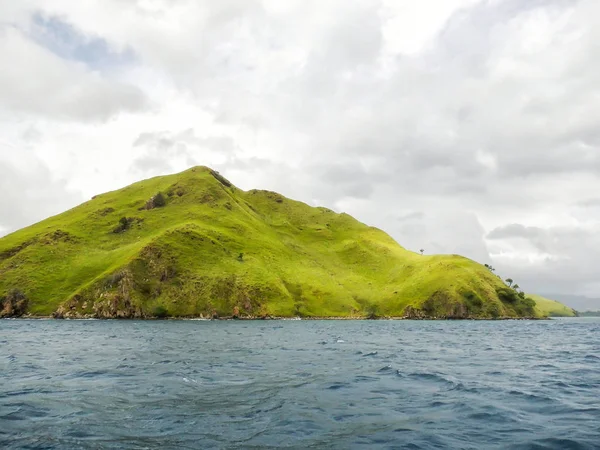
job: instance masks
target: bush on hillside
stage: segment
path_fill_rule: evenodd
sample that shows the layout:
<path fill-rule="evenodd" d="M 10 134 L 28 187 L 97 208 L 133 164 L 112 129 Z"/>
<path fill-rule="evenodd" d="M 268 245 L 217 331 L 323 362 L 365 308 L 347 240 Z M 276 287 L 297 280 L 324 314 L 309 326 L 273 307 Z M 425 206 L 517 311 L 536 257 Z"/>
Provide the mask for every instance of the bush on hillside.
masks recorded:
<path fill-rule="evenodd" d="M 123 217 L 119 220 L 119 224 L 113 229 L 113 233 L 120 233 L 126 231 L 130 226 L 130 220 L 132 220 L 125 217 Z"/>
<path fill-rule="evenodd" d="M 379 309 L 378 305 L 374 304 L 369 304 L 366 309 L 366 318 L 372 320 L 378 319 L 379 317 Z"/>
<path fill-rule="evenodd" d="M 488 302 L 485 309 L 486 314 L 495 319 L 499 317 L 501 312 L 499 305 L 495 302 Z"/>
<path fill-rule="evenodd" d="M 136 217 L 121 217 L 119 221 L 119 224 L 113 229 L 113 233 L 120 233 L 125 231 L 131 228 L 131 227 L 135 222 L 139 223 L 143 221 L 144 220 Z"/>
<path fill-rule="evenodd" d="M 232 187 L 232 183 L 224 177 L 218 172 L 213 170 L 212 170 L 210 172 L 212 176 L 222 184 L 227 187 Z"/>
<path fill-rule="evenodd" d="M 166 199 L 164 195 L 160 192 L 158 192 L 158 193 L 148 200 L 148 201 L 145 206 L 145 209 L 150 210 L 158 207 L 162 207 L 166 206 Z"/>
<path fill-rule="evenodd" d="M 164 196 L 161 192 L 160 192 L 156 194 L 154 198 L 153 203 L 155 207 L 164 207 L 166 204 L 166 200 Z"/>
<path fill-rule="evenodd" d="M 532 299 L 523 295 L 524 298 L 520 298 L 518 302 L 515 306 L 515 310 L 520 316 L 524 317 L 528 316 L 531 317 L 535 316 L 535 312 L 536 302 Z"/>
<path fill-rule="evenodd" d="M 469 311 L 472 311 L 480 309 L 483 305 L 483 301 L 480 296 L 471 291 L 468 291 L 463 293 L 463 297 Z"/>
<path fill-rule="evenodd" d="M 507 287 L 501 287 L 496 290 L 498 297 L 502 302 L 507 303 L 513 304 L 517 302 L 519 300 L 519 296 L 518 295 L 514 290 Z"/>
<path fill-rule="evenodd" d="M 157 318 L 164 318 L 168 317 L 168 311 L 164 306 L 160 305 L 154 308 L 152 312 L 152 315 Z"/>

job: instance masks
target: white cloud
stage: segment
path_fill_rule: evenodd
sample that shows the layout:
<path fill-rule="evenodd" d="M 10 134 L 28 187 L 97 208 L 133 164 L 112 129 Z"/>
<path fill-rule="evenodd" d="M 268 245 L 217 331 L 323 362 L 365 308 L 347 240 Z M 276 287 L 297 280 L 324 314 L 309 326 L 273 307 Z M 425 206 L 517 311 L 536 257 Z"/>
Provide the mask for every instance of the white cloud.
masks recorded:
<path fill-rule="evenodd" d="M 0 72 L 0 106 L 6 114 L 23 116 L 29 114 L 44 116 L 48 119 L 82 121 L 96 120 L 105 121 L 121 111 L 136 111 L 145 108 L 147 103 L 145 96 L 137 87 L 102 78 L 98 73 L 90 72 L 80 63 L 65 61 L 35 43 L 22 32 L 13 27 L 0 28 L 0 57 L 3 62 L 3 68 Z"/>
<path fill-rule="evenodd" d="M 0 54 L 8 55 L 12 65 L 0 75 L 0 133 L 11 148 L 0 146 L 0 158 L 17 165 L 21 153 L 49 170 L 56 189 L 68 189 L 88 196 L 133 182 L 140 177 L 179 170 L 193 163 L 214 166 L 240 187 L 273 189 L 298 199 L 344 210 L 391 233 L 405 248 L 461 253 L 483 262 L 492 262 L 527 289 L 593 293 L 598 285 L 592 272 L 580 267 L 598 267 L 600 210 L 594 206 L 600 184 L 600 101 L 597 17 L 600 7 L 596 1 L 542 0 L 530 3 L 517 0 L 387 1 L 369 0 L 295 1 L 147 1 L 91 0 L 87 2 L 29 0 L 0 5 Z M 55 18 L 43 26 L 67 26 L 76 42 L 59 42 L 56 52 L 43 35 L 29 35 L 34 17 Z M 12 215 L 11 227 L 25 225 L 44 216 L 33 200 L 14 199 L 2 207 Z M 491 232 L 513 224 L 547 231 L 533 241 Z M 101 44 L 102 68 L 85 51 L 95 42 Z"/>
<path fill-rule="evenodd" d="M 69 208 L 82 201 L 82 197 L 67 188 L 65 180 L 55 178 L 44 164 L 37 159 L 21 154 L 18 159 L 20 163 L 14 164 L 0 156 L 0 206 L 0 227 L 4 233 L 11 232 L 26 224 L 32 223 L 49 216 L 57 214 Z M 0 149 L 7 147 L 0 144 Z"/>

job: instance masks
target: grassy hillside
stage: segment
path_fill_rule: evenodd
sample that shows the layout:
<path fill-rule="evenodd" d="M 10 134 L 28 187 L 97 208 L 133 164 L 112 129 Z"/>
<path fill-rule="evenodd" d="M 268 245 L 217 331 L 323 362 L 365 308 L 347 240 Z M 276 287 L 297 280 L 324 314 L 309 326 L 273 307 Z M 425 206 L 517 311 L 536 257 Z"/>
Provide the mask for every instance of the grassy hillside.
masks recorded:
<path fill-rule="evenodd" d="M 73 209 L 0 239 L 0 309 L 6 316 L 19 310 L 35 315 L 118 317 L 179 316 L 346 316 L 511 317 L 534 316 L 533 301 L 520 298 L 487 269 L 474 261 L 456 255 L 423 256 L 407 251 L 381 230 L 364 225 L 346 214 L 338 214 L 325 208 L 315 208 L 268 191 L 241 191 L 207 167 L 196 167 L 179 174 L 154 178 L 139 182 L 120 190 L 100 195 Z M 165 203 L 150 200 L 159 192 L 164 194 Z"/>
<path fill-rule="evenodd" d="M 528 294 L 529 297 L 534 300 L 536 304 L 535 308 L 538 314 L 542 316 L 559 317 L 575 317 L 576 315 L 574 310 L 561 303 L 557 301 L 545 298 L 541 296 L 532 294 Z"/>

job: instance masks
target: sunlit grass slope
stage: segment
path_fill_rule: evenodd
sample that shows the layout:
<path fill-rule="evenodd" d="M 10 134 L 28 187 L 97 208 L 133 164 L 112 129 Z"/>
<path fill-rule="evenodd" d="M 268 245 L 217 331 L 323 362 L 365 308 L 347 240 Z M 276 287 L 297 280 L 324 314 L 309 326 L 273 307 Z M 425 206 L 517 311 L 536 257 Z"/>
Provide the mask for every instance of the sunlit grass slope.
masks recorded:
<path fill-rule="evenodd" d="M 532 294 L 527 294 L 530 298 L 534 300 L 536 304 L 535 308 L 537 313 L 542 316 L 561 317 L 575 317 L 576 315 L 575 311 L 567 306 L 557 301 L 545 298 L 541 296 Z"/>
<path fill-rule="evenodd" d="M 99 317 L 198 316 L 347 316 L 510 317 L 535 315 L 532 304 L 517 297 L 495 275 L 478 263 L 456 255 L 424 256 L 405 250 L 383 231 L 363 224 L 348 215 L 310 206 L 267 191 L 241 191 L 207 167 L 195 167 L 182 173 L 145 180 L 120 190 L 100 195 L 80 206 L 0 239 L 0 295 L 18 288 L 29 300 L 29 314 L 92 315 Z M 149 209 L 144 206 L 158 191 L 164 194 L 166 205 Z M 115 232 L 122 217 L 128 218 L 126 230 Z"/>

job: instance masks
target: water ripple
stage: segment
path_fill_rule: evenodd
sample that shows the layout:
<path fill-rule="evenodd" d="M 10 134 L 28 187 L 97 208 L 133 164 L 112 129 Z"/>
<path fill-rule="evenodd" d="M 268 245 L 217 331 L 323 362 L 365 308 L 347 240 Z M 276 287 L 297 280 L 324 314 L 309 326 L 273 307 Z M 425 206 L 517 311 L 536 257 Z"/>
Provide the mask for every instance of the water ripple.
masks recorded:
<path fill-rule="evenodd" d="M 0 448 L 14 449 L 29 448 L 331 448 L 590 449 L 600 448 L 600 339 L 600 319 L 567 319 L 545 322 L 280 321 L 266 325 L 262 322 L 160 321 L 156 322 L 0 320 Z"/>

